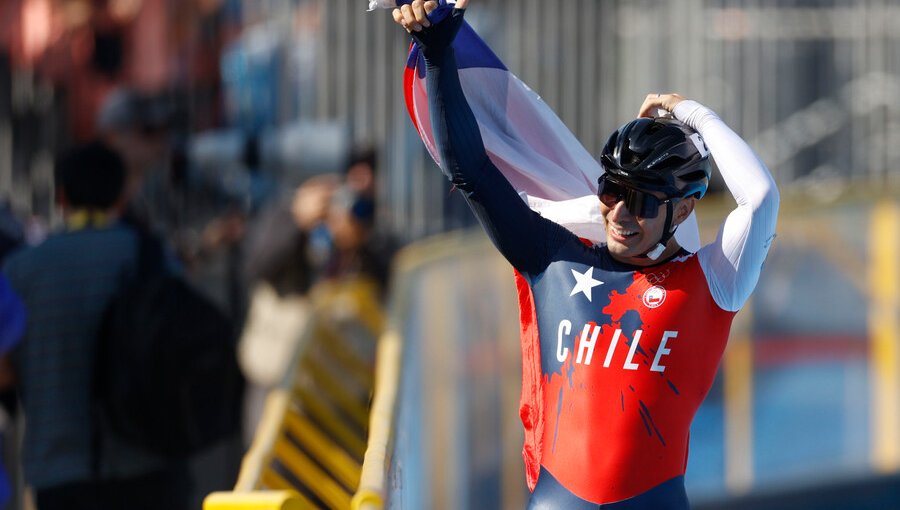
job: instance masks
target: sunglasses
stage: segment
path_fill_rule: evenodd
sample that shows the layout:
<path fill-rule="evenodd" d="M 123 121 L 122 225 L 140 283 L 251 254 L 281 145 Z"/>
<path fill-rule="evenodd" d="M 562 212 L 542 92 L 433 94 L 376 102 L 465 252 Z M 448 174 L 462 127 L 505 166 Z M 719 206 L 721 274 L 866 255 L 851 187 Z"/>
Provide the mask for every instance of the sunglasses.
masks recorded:
<path fill-rule="evenodd" d="M 605 173 L 598 180 L 598 198 L 606 207 L 613 208 L 619 201 L 624 201 L 627 208 L 632 215 L 647 219 L 651 219 L 657 217 L 659 213 L 659 206 L 671 202 L 673 199 L 660 199 L 654 195 L 611 181 Z"/>

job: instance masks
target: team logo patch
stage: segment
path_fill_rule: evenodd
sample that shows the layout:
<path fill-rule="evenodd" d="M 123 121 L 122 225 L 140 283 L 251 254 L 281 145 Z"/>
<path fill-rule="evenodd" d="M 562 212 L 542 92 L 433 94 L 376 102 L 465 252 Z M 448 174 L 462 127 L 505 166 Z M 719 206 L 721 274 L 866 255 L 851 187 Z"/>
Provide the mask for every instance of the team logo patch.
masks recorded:
<path fill-rule="evenodd" d="M 651 309 L 656 308 L 663 304 L 666 298 L 666 291 L 662 286 L 655 285 L 646 290 L 643 295 L 643 302 L 646 307 Z"/>

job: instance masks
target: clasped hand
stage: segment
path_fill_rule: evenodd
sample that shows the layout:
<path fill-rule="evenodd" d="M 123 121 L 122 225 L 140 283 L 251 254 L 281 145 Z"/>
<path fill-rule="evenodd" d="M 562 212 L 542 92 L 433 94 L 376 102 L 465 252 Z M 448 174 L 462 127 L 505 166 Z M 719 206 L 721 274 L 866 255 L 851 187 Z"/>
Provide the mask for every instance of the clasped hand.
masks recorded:
<path fill-rule="evenodd" d="M 403 5 L 393 10 L 392 13 L 394 21 L 410 33 L 420 31 L 424 28 L 432 26 L 427 16 L 439 6 L 438 2 L 433 0 L 414 0 L 409 4 Z M 455 9 L 465 9 L 469 0 L 458 0 L 455 5 Z"/>

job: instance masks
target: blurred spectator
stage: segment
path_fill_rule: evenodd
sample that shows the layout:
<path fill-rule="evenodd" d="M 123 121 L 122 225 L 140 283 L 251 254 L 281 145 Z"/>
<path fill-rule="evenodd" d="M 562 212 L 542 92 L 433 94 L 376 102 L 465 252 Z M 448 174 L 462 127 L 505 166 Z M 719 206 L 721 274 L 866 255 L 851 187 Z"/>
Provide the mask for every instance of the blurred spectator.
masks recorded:
<path fill-rule="evenodd" d="M 325 222 L 312 228 L 311 250 L 314 255 L 323 249 L 330 249 L 324 257 L 315 258 L 317 273 L 321 279 L 339 279 L 350 276 L 361 276 L 372 278 L 384 293 L 388 283 L 390 260 L 394 252 L 392 240 L 385 234 L 375 230 L 375 202 L 363 196 L 354 195 L 347 186 L 337 188 L 332 196 Z"/>
<path fill-rule="evenodd" d="M 396 248 L 396 240 L 385 231 L 379 229 L 376 221 L 377 205 L 377 169 L 378 153 L 374 148 L 367 146 L 359 146 L 351 153 L 344 175 L 344 185 L 337 195 L 339 202 L 332 208 L 328 224 L 334 236 L 337 266 L 330 270 L 331 277 L 343 274 L 360 273 L 375 279 L 384 293 L 388 284 L 390 263 Z"/>
<path fill-rule="evenodd" d="M 23 332 L 24 326 L 25 310 L 20 298 L 14 292 L 5 276 L 0 272 L 0 356 L 4 356 L 17 343 Z M 0 265 L 8 254 L 12 253 L 24 243 L 25 233 L 21 225 L 13 215 L 8 206 L 0 206 Z M 8 386 L 3 379 L 4 374 L 0 374 L 0 390 Z M 0 394 L 0 402 L 7 404 Z"/>
<path fill-rule="evenodd" d="M 92 384 L 98 327 L 109 299 L 116 291 L 124 274 L 134 270 L 137 242 L 135 232 L 118 220 L 127 202 L 125 193 L 126 171 L 122 159 L 106 145 L 96 142 L 75 148 L 58 160 L 56 169 L 57 199 L 65 221 L 65 230 L 51 234 L 42 244 L 11 254 L 4 266 L 4 272 L 25 304 L 29 317 L 24 336 L 13 356 L 19 394 L 27 417 L 22 459 L 26 483 L 34 487 L 38 509 L 184 508 L 189 487 L 184 468 L 163 458 L 128 445 L 97 420 L 92 411 Z"/>
<path fill-rule="evenodd" d="M 0 355 L 5 355 L 19 340 L 24 331 L 25 323 L 25 309 L 21 300 L 15 293 L 4 275 L 0 272 Z M 0 378 L 0 386 L 3 386 L 4 381 Z"/>
<path fill-rule="evenodd" d="M 129 197 L 129 215 L 157 231 L 165 231 L 169 225 L 176 195 L 172 192 L 166 158 L 168 151 L 166 142 L 173 116 L 170 106 L 162 97 L 146 95 L 127 88 L 116 88 L 105 97 L 98 112 L 96 121 L 98 136 L 124 159 L 126 170 L 126 192 Z"/>
<path fill-rule="evenodd" d="M 373 148 L 366 146 L 361 146 L 354 149 L 349 158 L 345 172 L 345 180 L 347 186 L 357 198 L 362 198 L 370 200 L 374 202 L 376 195 L 377 163 L 378 153 Z"/>
<path fill-rule="evenodd" d="M 244 270 L 246 279 L 250 286 L 261 281 L 268 283 L 281 295 L 306 294 L 313 281 L 313 258 L 309 253 L 311 231 L 315 226 L 324 222 L 331 196 L 338 185 L 337 176 L 327 175 L 311 178 L 297 189 L 291 201 L 278 204 L 262 213 L 250 230 L 248 237 Z"/>
<path fill-rule="evenodd" d="M 310 311 L 304 296 L 317 282 L 359 277 L 371 279 L 377 284 L 382 294 L 386 292 L 389 265 L 394 251 L 392 238 L 375 230 L 375 152 L 370 149 L 352 153 L 343 176 L 328 174 L 310 178 L 296 189 L 291 199 L 264 211 L 248 231 L 245 249 L 244 277 L 251 292 L 250 309 L 239 349 L 241 366 L 251 384 L 248 394 L 246 432 L 252 432 L 265 389 L 279 382 L 289 369 Z"/>
<path fill-rule="evenodd" d="M 393 238 L 376 229 L 375 212 L 376 152 L 370 148 L 354 152 L 350 157 L 343 178 L 333 175 L 322 175 L 311 178 L 298 187 L 289 203 L 282 203 L 264 212 L 250 231 L 246 247 L 245 276 L 250 286 L 259 281 L 266 281 L 282 295 L 306 292 L 312 284 L 323 279 L 337 279 L 348 276 L 364 276 L 374 279 L 384 292 L 387 284 L 390 261 L 395 249 Z"/>
<path fill-rule="evenodd" d="M 10 253 L 20 245 L 25 242 L 25 231 L 22 225 L 12 212 L 8 204 L 4 204 L 0 206 L 0 262 Z"/>
<path fill-rule="evenodd" d="M 16 459 L 12 458 L 6 447 L 10 438 L 15 438 L 15 432 L 12 428 L 18 405 L 14 387 L 15 378 L 10 363 L 9 352 L 20 340 L 25 328 L 25 310 L 20 298 L 13 291 L 4 275 L 0 272 L 0 443 L 3 447 L 0 453 L 0 507 L 8 503 L 13 493 L 8 473 L 17 467 Z M 6 256 L 24 244 L 26 237 L 25 230 L 7 203 L 0 207 L 0 266 Z"/>
<path fill-rule="evenodd" d="M 239 358 L 242 369 L 249 383 L 245 403 L 245 441 L 249 443 L 261 413 L 266 391 L 279 383 L 288 372 L 310 312 L 305 296 L 317 277 L 315 271 L 316 257 L 313 253 L 315 234 L 311 231 L 325 220 L 333 192 L 340 185 L 337 176 L 325 175 L 310 179 L 297 189 L 292 200 L 277 205 L 262 213 L 250 230 L 246 242 L 243 272 L 247 287 L 250 291 L 250 307 L 239 347 Z M 324 261 L 330 255 L 330 243 L 326 243 L 324 250 L 319 256 Z"/>
<path fill-rule="evenodd" d="M 0 389 L 12 388 L 14 377 L 8 356 L 9 350 L 18 343 L 25 329 L 25 309 L 23 304 L 10 286 L 4 275 L 0 272 Z M 12 487 L 5 462 L 0 461 L 0 506 L 6 505 L 12 497 Z M 0 410 L 0 443 L 5 448 L 9 434 L 8 430 L 9 416 L 7 412 Z"/>
<path fill-rule="evenodd" d="M 129 169 L 141 171 L 148 165 L 158 162 L 164 148 L 165 136 L 172 119 L 172 112 L 164 98 L 142 94 L 127 88 L 117 88 L 109 93 L 104 99 L 97 115 L 97 126 L 99 134 L 103 139 L 122 154 Z"/>

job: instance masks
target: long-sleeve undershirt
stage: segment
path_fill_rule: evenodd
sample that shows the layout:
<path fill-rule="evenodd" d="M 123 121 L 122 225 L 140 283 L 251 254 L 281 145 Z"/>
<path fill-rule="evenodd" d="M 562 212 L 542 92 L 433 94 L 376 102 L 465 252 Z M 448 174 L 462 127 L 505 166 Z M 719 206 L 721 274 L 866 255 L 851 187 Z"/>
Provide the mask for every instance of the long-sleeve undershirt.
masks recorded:
<path fill-rule="evenodd" d="M 721 226 L 715 241 L 701 248 L 698 255 L 712 294 L 718 305 L 726 310 L 733 311 L 740 309 L 749 297 L 758 280 L 762 266 L 774 237 L 779 203 L 779 194 L 773 178 L 765 166 L 748 145 L 711 110 L 694 101 L 686 100 L 677 105 L 674 112 L 676 117 L 700 133 L 711 153 L 727 186 L 737 203 L 737 208 L 731 212 Z"/>

